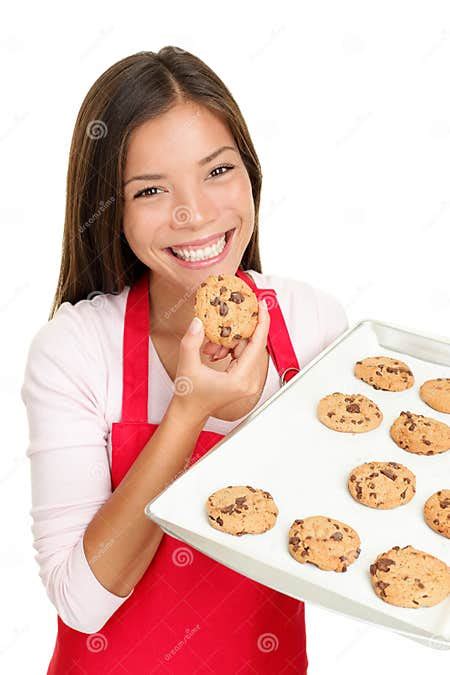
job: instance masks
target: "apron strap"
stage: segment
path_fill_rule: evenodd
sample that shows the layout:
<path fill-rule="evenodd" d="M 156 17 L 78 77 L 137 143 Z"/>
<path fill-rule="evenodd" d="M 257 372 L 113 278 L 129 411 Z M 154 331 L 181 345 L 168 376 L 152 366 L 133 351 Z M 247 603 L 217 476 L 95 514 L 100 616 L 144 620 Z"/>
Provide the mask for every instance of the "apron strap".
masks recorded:
<path fill-rule="evenodd" d="M 130 289 L 127 300 L 124 324 L 123 349 L 123 371 L 122 422 L 137 421 L 148 421 L 148 395 L 149 361 L 149 272 L 146 271 Z"/>
<path fill-rule="evenodd" d="M 235 274 L 248 284 L 254 292 L 258 300 L 265 299 L 269 312 L 271 320 L 268 336 L 268 350 L 272 358 L 280 377 L 280 384 L 284 384 L 300 371 L 300 368 L 277 297 L 276 290 L 268 288 L 257 288 L 254 281 L 251 276 L 239 268 Z"/>
<path fill-rule="evenodd" d="M 131 287 L 128 294 L 125 313 L 123 340 L 123 371 L 122 422 L 144 422 L 148 420 L 149 343 L 149 327 L 150 323 L 149 302 L 149 269 Z M 235 274 L 248 284 L 254 292 L 258 300 L 265 298 L 271 319 L 268 337 L 268 350 L 280 377 L 280 384 L 284 384 L 300 371 L 300 368 L 278 300 L 274 289 L 258 289 L 252 278 L 239 268 Z"/>

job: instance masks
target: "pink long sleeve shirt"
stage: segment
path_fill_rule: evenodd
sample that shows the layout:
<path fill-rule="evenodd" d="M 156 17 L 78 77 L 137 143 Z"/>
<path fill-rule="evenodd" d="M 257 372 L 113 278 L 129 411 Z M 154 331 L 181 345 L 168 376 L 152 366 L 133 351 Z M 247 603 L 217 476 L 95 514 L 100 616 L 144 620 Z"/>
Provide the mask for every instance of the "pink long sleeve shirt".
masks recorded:
<path fill-rule="evenodd" d="M 112 593 L 97 580 L 87 561 L 83 546 L 83 535 L 94 515 L 111 494 L 111 448 L 110 433 L 112 422 L 120 421 L 122 394 L 122 340 L 126 301 L 129 290 L 128 286 L 119 294 L 104 294 L 72 304 L 64 301 L 54 317 L 37 331 L 29 348 L 21 394 L 28 415 L 29 443 L 26 453 L 31 464 L 32 506 L 31 510 L 33 541 L 40 575 L 48 596 L 65 624 L 81 632 L 96 633 L 130 596 L 121 597 Z M 344 309 L 334 296 L 301 281 L 249 271 L 257 286 L 275 289 L 301 369 L 349 326 Z M 149 335 L 149 369 L 150 387 L 148 422 L 160 424 L 172 395 L 172 381 L 161 362 Z M 279 376 L 270 358 L 266 383 L 255 409 L 280 388 Z M 211 416 L 203 429 L 227 435 L 246 416 L 234 421 L 224 421 Z"/>

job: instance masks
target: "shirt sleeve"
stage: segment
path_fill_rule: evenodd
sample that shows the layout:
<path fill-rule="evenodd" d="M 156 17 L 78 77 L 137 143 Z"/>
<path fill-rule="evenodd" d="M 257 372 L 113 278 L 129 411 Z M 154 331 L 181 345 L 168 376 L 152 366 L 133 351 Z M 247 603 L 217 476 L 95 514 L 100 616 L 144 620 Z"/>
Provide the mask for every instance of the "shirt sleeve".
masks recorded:
<path fill-rule="evenodd" d="M 316 298 L 319 329 L 319 333 L 322 339 L 321 350 L 323 350 L 339 336 L 348 329 L 349 324 L 346 312 L 343 306 L 334 295 L 319 288 L 314 289 Z"/>
<path fill-rule="evenodd" d="M 63 622 L 70 627 L 84 633 L 96 633 L 133 592 L 124 597 L 113 594 L 100 583 L 91 569 L 85 555 L 83 543 L 84 532 L 98 509 L 111 496 L 111 479 L 107 448 L 107 424 L 103 413 L 104 391 L 106 378 L 95 341 L 95 334 L 83 320 L 92 309 L 82 301 L 76 305 L 63 303 L 54 318 L 39 330 L 31 342 L 26 363 L 21 395 L 27 411 L 29 431 L 29 444 L 26 454 L 30 458 L 32 502 L 31 508 L 33 541 L 40 575 L 48 596 Z"/>

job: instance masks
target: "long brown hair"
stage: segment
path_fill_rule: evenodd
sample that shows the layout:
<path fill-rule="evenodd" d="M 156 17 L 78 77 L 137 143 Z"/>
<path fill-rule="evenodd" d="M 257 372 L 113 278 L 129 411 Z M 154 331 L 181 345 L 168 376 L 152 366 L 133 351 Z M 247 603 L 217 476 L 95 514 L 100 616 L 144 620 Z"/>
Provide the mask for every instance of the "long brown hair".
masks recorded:
<path fill-rule="evenodd" d="M 262 176 L 259 161 L 246 124 L 237 104 L 224 83 L 203 61 L 185 50 L 167 45 L 157 53 L 149 51 L 138 52 L 119 61 L 106 70 L 91 87 L 82 104 L 76 120 L 69 156 L 65 217 L 61 263 L 58 284 L 49 319 L 53 317 L 60 305 L 66 301 L 74 303 L 97 293 L 120 293 L 126 285 L 132 285 L 146 268 L 129 247 L 122 230 L 123 212 L 122 187 L 128 140 L 131 133 L 137 126 L 166 112 L 178 103 L 192 101 L 220 114 L 229 127 L 251 180 L 255 217 L 254 231 L 241 260 L 240 267 L 261 272 L 258 236 L 258 222 Z"/>

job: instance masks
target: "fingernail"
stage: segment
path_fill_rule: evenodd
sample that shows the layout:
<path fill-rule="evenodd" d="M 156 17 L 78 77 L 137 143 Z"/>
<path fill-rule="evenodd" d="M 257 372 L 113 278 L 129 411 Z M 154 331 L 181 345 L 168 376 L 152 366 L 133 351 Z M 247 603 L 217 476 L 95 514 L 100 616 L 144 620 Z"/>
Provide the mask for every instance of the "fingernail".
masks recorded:
<path fill-rule="evenodd" d="M 194 317 L 189 326 L 188 332 L 191 334 L 195 334 L 199 333 L 202 327 L 202 322 L 198 317 Z"/>

